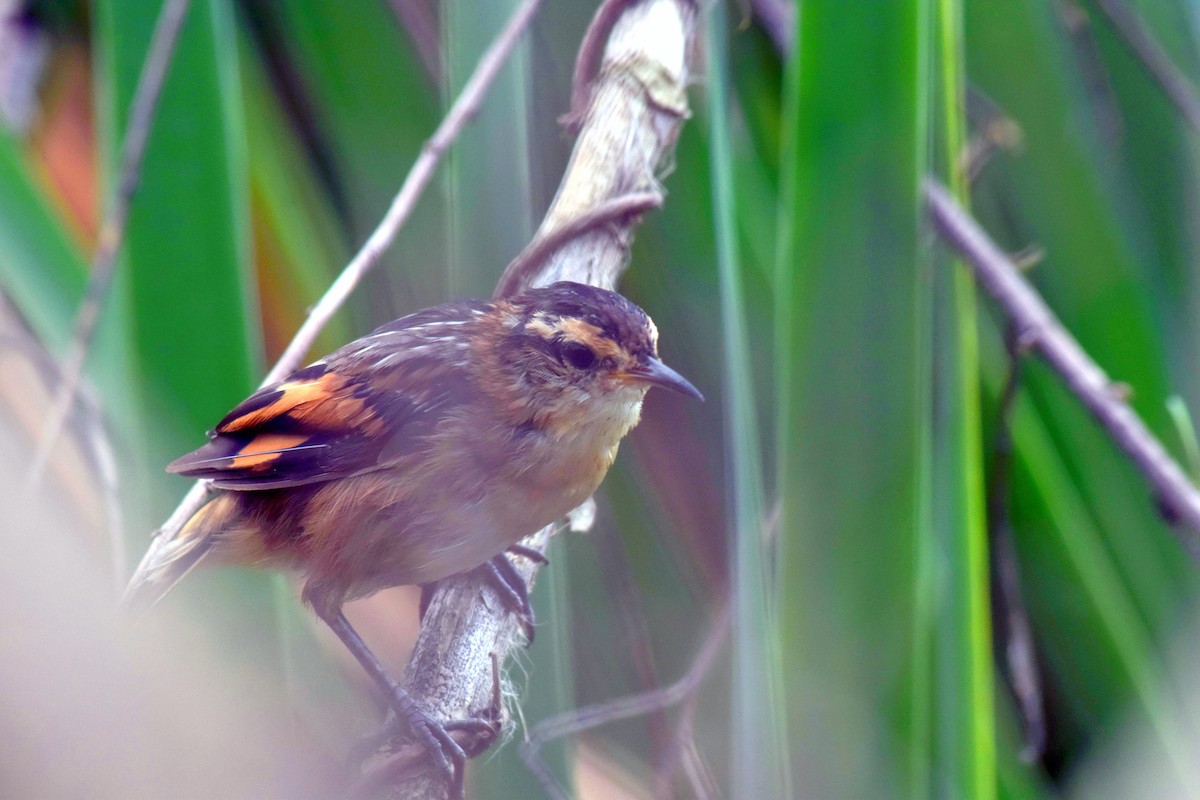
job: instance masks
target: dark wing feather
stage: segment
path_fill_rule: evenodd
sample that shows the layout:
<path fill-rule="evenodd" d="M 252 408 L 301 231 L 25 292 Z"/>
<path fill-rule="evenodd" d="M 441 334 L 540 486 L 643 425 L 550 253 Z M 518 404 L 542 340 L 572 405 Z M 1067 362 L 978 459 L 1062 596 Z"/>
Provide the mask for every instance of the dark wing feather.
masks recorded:
<path fill-rule="evenodd" d="M 209 443 L 169 464 L 168 471 L 210 481 L 218 488 L 234 490 L 261 490 L 300 486 L 383 468 L 415 453 L 451 409 L 474 399 L 475 391 L 462 362 L 467 329 L 484 308 L 473 304 L 451 304 L 426 310 L 394 322 L 334 353 L 326 360 L 294 373 L 281 383 L 263 388 L 241 403 L 218 424 Z"/>

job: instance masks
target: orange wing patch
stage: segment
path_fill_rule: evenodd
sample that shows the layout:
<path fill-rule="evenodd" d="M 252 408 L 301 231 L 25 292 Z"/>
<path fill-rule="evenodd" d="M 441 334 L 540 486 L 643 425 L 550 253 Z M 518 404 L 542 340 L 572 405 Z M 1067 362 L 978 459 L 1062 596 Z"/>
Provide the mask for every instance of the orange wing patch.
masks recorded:
<path fill-rule="evenodd" d="M 332 397 L 336 391 L 342 388 L 346 382 L 345 378 L 332 371 L 315 380 L 295 382 L 285 382 L 272 391 L 272 394 L 279 393 L 279 397 L 267 405 L 257 408 L 225 422 L 217 428 L 217 433 L 232 433 L 261 425 L 286 413 L 303 412 L 304 407 L 317 404 Z"/>
<path fill-rule="evenodd" d="M 250 440 L 233 455 L 229 468 L 234 469 L 251 469 L 260 470 L 266 467 L 272 462 L 279 459 L 284 452 L 304 442 L 309 437 L 303 434 L 261 434 Z"/>
<path fill-rule="evenodd" d="M 269 391 L 271 395 L 278 395 L 272 402 L 249 410 L 245 413 L 228 420 L 216 428 L 217 433 L 224 434 L 253 430 L 285 415 L 296 422 L 323 430 L 358 429 L 370 435 L 378 433 L 382 426 L 367 402 L 350 391 L 348 378 L 335 372 L 327 372 L 318 379 L 286 382 Z"/>

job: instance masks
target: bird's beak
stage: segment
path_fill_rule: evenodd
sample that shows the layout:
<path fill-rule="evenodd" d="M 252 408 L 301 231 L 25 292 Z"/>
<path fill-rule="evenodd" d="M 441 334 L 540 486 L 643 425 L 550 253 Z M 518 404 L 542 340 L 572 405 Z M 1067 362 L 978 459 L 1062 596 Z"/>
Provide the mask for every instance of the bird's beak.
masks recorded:
<path fill-rule="evenodd" d="M 629 370 L 626 374 L 626 379 L 643 382 L 669 389 L 700 400 L 704 399 L 700 391 L 684 377 L 658 359 L 650 356 L 641 364 Z"/>

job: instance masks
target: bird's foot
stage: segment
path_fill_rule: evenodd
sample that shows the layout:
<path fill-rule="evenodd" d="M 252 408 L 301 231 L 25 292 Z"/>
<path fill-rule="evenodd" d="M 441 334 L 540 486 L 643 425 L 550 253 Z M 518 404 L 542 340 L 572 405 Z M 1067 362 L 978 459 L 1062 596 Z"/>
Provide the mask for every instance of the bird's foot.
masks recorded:
<path fill-rule="evenodd" d="M 531 604 L 525 579 L 517 570 L 507 555 L 502 553 L 480 566 L 492 587 L 498 594 L 507 610 L 517 616 L 526 640 L 526 646 L 532 646 L 534 639 L 536 620 L 535 614 Z M 517 555 L 526 555 L 522 552 Z"/>
<path fill-rule="evenodd" d="M 518 616 L 528 646 L 533 644 L 536 619 L 529 597 L 527 584 L 508 557 L 502 553 L 479 567 L 498 594 L 508 611 Z M 542 566 L 549 563 L 547 558 L 537 549 L 523 545 L 517 544 L 508 548 L 507 552 L 530 560 Z M 420 619 L 423 620 L 437 583 L 422 584 L 419 611 Z"/>

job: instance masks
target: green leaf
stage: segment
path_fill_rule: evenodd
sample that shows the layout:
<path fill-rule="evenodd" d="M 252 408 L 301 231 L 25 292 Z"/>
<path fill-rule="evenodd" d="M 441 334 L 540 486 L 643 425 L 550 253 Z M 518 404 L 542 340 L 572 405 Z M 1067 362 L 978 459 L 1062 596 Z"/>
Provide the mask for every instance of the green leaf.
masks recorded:
<path fill-rule="evenodd" d="M 266 333 L 274 334 L 272 343 L 279 352 L 302 323 L 304 311 L 317 301 L 349 258 L 345 232 L 341 227 L 328 196 L 265 73 L 257 51 L 243 45 L 244 103 L 257 252 L 262 278 Z M 313 348 L 318 352 L 328 352 L 352 338 L 343 313 L 331 319 Z"/>
<path fill-rule="evenodd" d="M 263 13 L 268 39 L 292 69 L 284 76 L 290 90 L 302 93 L 305 123 L 313 127 L 310 157 L 322 164 L 334 205 L 347 222 L 352 250 L 359 247 L 383 216 L 419 151 L 440 120 L 439 96 L 386 3 L 358 3 L 351 10 L 341 0 L 297 0 L 281 4 L 268 4 L 271 14 Z M 426 193 L 396 241 L 352 299 L 356 333 L 363 333 L 381 322 L 448 299 L 445 211 L 436 204 L 436 193 Z"/>
<path fill-rule="evenodd" d="M 139 187 L 132 203 L 109 315 L 109 332 L 127 342 L 131 352 L 127 374 L 133 400 L 111 409 L 138 459 L 124 474 L 126 484 L 144 497 L 134 499 L 130 529 L 139 553 L 148 532 L 166 516 L 185 483 L 162 473 L 165 462 L 203 441 L 202 434 L 253 388 L 261 374 L 259 326 L 249 238 L 248 187 L 237 42 L 228 0 L 196 0 L 185 20 L 150 131 Z M 110 184 L 130 105 L 161 5 L 131 0 L 102 0 L 95 8 L 96 91 L 104 184 Z M 262 621 L 274 614 L 273 592 L 268 575 L 224 570 L 186 581 L 172 601 L 187 609 L 201 609 L 224 636 L 235 661 L 260 668 L 278 656 L 277 639 L 263 633 Z"/>
<path fill-rule="evenodd" d="M 751 355 L 736 225 L 737 209 L 730 124 L 732 114 L 726 20 L 722 3 L 712 5 L 706 25 L 708 49 L 706 82 L 710 92 L 708 113 L 714 225 L 718 245 L 724 373 L 725 433 L 731 473 L 733 600 L 732 795 L 739 797 L 788 797 L 787 752 L 780 701 L 784 671 L 780 657 L 775 608 L 771 600 L 775 582 L 771 573 L 766 532 L 768 514 L 763 503 L 763 456 L 754 397 Z"/>
<path fill-rule="evenodd" d="M 252 388 L 260 371 L 258 325 L 250 258 L 247 182 L 237 54 L 230 8 L 225 0 L 196 1 L 182 30 L 154 120 L 143 164 L 141 183 L 132 203 L 121 264 L 124 324 L 133 347 L 145 410 L 165 414 L 182 430 L 191 432 L 192 442 Z M 159 7 L 134 0 L 105 0 L 97 6 L 97 47 L 102 59 L 97 86 L 108 181 Z M 154 455 L 166 456 L 159 444 Z"/>
<path fill-rule="evenodd" d="M 979 376 L 979 352 L 974 279 L 964 265 L 942 258 L 935 259 L 930 335 L 932 383 L 928 413 L 932 511 L 927 532 L 918 542 L 917 596 L 925 606 L 918 621 L 918 648 L 924 635 L 932 643 L 931 664 L 914 668 L 915 692 L 930 705 L 922 711 L 933 719 L 932 749 L 923 768 L 920 750 L 914 750 L 914 781 L 932 793 L 946 796 L 995 797 L 997 786 L 992 640 L 987 535 L 984 510 L 984 481 Z M 938 157 L 935 172 L 944 177 L 961 200 L 967 189 L 961 158 L 965 148 L 964 71 L 960 0 L 938 0 L 933 9 L 932 83 L 937 102 L 932 135 Z"/>
<path fill-rule="evenodd" d="M 916 710 L 909 690 L 914 628 L 915 544 L 925 517 L 923 425 L 928 329 L 924 318 L 927 259 L 918 237 L 918 183 L 924 173 L 928 111 L 925 62 L 930 7 L 920 0 L 874 5 L 870 14 L 850 14 L 838 0 L 807 0 L 799 5 L 797 57 L 789 66 L 781 198 L 781 243 L 777 281 L 778 467 L 777 489 L 782 502 L 780 622 L 784 659 L 792 676 L 787 697 L 793 769 L 813 797 L 854 797 L 908 794 L 906 771 Z"/>
<path fill-rule="evenodd" d="M 77 247 L 70 239 L 51 205 L 33 179 L 20 144 L 6 131 L 0 133 L 0 254 L 0 286 L 28 321 L 35 333 L 53 349 L 61 351 L 69 337 L 73 318 L 85 285 L 87 267 Z"/>

